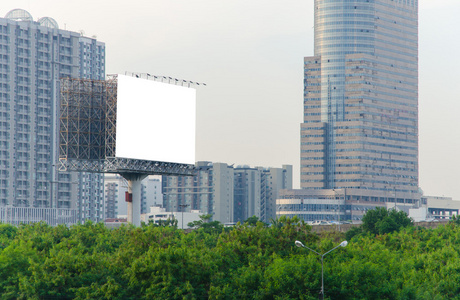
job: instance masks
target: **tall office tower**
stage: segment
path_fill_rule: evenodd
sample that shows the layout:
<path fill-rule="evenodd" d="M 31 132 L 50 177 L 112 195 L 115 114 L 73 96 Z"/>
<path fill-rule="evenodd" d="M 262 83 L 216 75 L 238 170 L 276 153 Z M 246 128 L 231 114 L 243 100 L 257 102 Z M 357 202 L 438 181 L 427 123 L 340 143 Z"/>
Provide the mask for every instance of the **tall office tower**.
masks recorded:
<path fill-rule="evenodd" d="M 341 189 L 348 200 L 413 203 L 418 196 L 418 0 L 315 0 L 315 31 L 314 56 L 304 58 L 304 121 L 301 127 L 301 189 Z"/>
<path fill-rule="evenodd" d="M 43 208 L 59 208 L 76 209 L 80 193 L 87 193 L 89 197 L 97 196 L 102 202 L 101 175 L 84 175 L 76 173 L 57 172 L 58 152 L 60 77 L 81 77 L 88 69 L 92 72 L 84 78 L 103 78 L 105 74 L 105 54 L 104 44 L 91 39 L 81 37 L 79 33 L 60 29 L 56 21 L 48 16 L 35 21 L 27 11 L 16 9 L 7 13 L 5 18 L 0 18 L 0 150 L 0 204 L 18 207 Z M 82 176 L 86 177 L 85 184 L 93 177 L 100 182 L 87 187 L 82 187 Z M 89 44 L 94 48 L 86 52 Z M 86 70 L 79 66 L 87 66 Z"/>

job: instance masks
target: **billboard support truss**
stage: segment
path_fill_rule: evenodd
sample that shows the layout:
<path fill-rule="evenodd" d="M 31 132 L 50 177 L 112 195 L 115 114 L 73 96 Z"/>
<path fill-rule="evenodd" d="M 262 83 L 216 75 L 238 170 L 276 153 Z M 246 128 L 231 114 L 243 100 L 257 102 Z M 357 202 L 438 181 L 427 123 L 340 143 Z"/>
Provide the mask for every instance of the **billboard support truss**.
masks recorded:
<path fill-rule="evenodd" d="M 189 176 L 194 176 L 195 165 L 176 163 L 143 160 L 114 157 L 107 157 L 106 159 L 100 160 L 90 160 L 72 159 L 60 158 L 59 163 L 59 171 L 78 171 L 83 172 L 106 173 L 128 174 L 129 173 L 135 174 L 158 175 L 167 175 L 172 176 L 176 175 Z"/>

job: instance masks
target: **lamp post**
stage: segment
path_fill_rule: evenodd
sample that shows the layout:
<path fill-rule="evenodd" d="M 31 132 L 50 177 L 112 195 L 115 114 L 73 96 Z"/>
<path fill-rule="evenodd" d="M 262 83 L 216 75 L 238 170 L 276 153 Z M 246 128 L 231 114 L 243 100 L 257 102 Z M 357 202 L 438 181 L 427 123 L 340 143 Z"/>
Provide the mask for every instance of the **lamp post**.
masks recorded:
<path fill-rule="evenodd" d="M 295 241 L 295 245 L 298 247 L 302 247 L 307 249 L 313 252 L 321 257 L 321 269 L 322 267 L 321 274 L 321 290 L 320 294 L 322 295 L 322 299 L 324 300 L 324 263 L 323 265 L 324 256 L 331 252 L 339 247 L 343 247 L 347 246 L 348 242 L 346 241 L 341 242 L 339 245 L 330 250 L 323 254 L 321 254 L 314 250 L 310 248 L 305 246 L 302 242 L 298 241 Z"/>
<path fill-rule="evenodd" d="M 183 230 L 184 228 L 183 219 L 183 215 L 184 211 L 183 213 L 184 208 L 188 207 L 190 205 L 188 204 L 181 204 L 177 206 L 181 207 L 181 211 L 182 219 L 181 226 Z"/>

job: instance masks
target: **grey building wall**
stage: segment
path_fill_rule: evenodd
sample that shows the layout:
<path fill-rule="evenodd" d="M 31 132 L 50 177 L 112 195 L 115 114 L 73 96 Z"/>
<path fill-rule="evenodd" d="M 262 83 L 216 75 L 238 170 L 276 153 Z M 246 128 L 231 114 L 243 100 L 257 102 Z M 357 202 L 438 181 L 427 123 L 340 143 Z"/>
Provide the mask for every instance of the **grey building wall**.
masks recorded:
<path fill-rule="evenodd" d="M 283 165 L 283 168 L 271 168 L 264 170 L 263 174 L 262 176 L 266 177 L 264 181 L 267 186 L 267 192 L 265 198 L 265 211 L 263 215 L 261 213 L 261 219 L 268 223 L 272 219 L 276 219 L 276 199 L 278 198 L 280 190 L 285 189 L 292 189 L 292 165 Z"/>
<path fill-rule="evenodd" d="M 251 168 L 248 166 L 237 166 L 234 170 L 234 222 L 241 222 L 252 216 L 256 216 L 260 217 L 261 211 L 261 179 L 260 181 L 261 174 L 260 170 L 256 168 Z"/>
<path fill-rule="evenodd" d="M 233 189 L 234 181 L 234 172 L 233 168 L 224 163 L 213 163 L 213 170 L 212 174 L 213 178 L 213 191 L 214 195 L 213 200 L 213 219 L 219 221 L 223 223 L 230 223 L 234 222 L 233 214 L 234 206 L 233 199 L 234 201 L 234 193 Z"/>
<path fill-rule="evenodd" d="M 159 178 L 154 178 L 151 176 L 149 176 L 143 180 L 141 184 L 141 214 L 145 214 L 150 212 L 150 207 L 155 206 L 163 206 L 163 199 L 161 182 Z"/>

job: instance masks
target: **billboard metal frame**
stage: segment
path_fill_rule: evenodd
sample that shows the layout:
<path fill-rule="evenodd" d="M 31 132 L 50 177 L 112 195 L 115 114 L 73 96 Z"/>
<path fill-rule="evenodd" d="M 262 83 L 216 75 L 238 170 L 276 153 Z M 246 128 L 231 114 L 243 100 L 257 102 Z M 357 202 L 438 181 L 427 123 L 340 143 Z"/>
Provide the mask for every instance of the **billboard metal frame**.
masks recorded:
<path fill-rule="evenodd" d="M 74 171 L 104 173 L 159 175 L 178 175 L 193 176 L 195 168 L 193 164 L 188 164 L 145 160 L 115 157 L 117 108 L 117 75 L 109 75 L 106 81 L 75 78 L 61 78 L 61 100 L 59 158 L 59 171 Z"/>
<path fill-rule="evenodd" d="M 79 171 L 84 172 L 107 173 L 130 174 L 128 173 L 151 175 L 172 175 L 194 176 L 195 165 L 166 162 L 141 160 L 135 159 L 112 157 L 108 157 L 105 159 L 98 160 L 72 159 L 60 158 L 59 163 L 59 171 Z"/>

